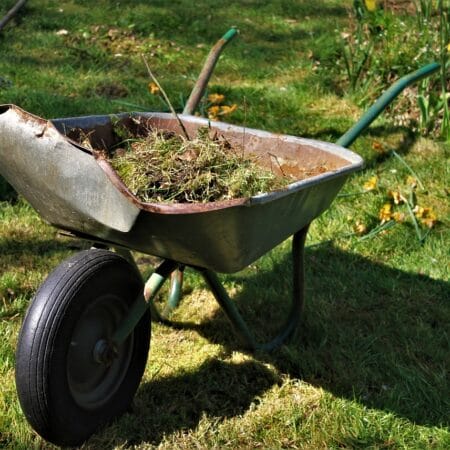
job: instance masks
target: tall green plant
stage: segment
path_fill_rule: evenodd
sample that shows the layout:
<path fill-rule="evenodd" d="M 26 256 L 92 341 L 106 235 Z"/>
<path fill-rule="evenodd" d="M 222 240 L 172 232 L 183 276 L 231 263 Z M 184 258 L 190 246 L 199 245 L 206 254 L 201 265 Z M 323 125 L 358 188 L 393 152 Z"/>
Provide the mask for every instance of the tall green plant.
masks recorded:
<path fill-rule="evenodd" d="M 449 37 L 448 10 L 444 10 L 443 0 L 439 0 L 438 9 L 439 7 L 440 24 L 439 28 L 440 36 L 439 42 L 440 46 L 440 57 L 441 69 L 440 73 L 441 89 L 441 96 L 443 104 L 443 116 L 441 126 L 441 136 L 448 140 L 450 137 L 450 116 L 448 103 L 450 95 L 447 91 L 447 79 L 448 81 L 447 70 L 448 57 Z"/>
<path fill-rule="evenodd" d="M 424 136 L 431 133 L 445 139 L 450 139 L 450 116 L 447 68 L 449 47 L 449 0 L 415 0 L 416 15 L 402 14 L 383 7 L 383 2 L 369 2 L 365 0 L 355 0 L 353 3 L 352 18 L 347 32 L 341 33 L 344 38 L 342 57 L 350 91 L 354 93 L 363 87 L 363 98 L 369 103 L 401 76 L 433 61 L 439 62 L 442 68 L 439 77 L 424 80 L 418 87 L 417 104 L 414 104 L 413 96 L 403 99 L 401 106 L 393 105 L 392 112 L 394 117 L 406 114 L 410 121 L 417 121 L 419 130 Z"/>

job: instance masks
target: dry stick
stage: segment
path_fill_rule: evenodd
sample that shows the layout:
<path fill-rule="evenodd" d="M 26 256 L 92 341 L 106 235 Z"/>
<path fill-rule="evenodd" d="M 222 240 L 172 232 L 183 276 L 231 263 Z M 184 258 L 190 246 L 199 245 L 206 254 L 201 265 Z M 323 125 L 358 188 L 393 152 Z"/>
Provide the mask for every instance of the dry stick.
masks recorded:
<path fill-rule="evenodd" d="M 189 142 L 190 140 L 189 136 L 182 122 L 178 116 L 169 99 L 166 93 L 156 78 L 151 71 L 151 70 L 145 57 L 143 57 L 144 62 L 146 66 L 148 72 L 150 76 L 153 81 L 157 86 L 162 94 L 166 103 L 170 109 L 172 114 L 173 114 L 176 119 L 182 130 L 184 135 Z"/>
<path fill-rule="evenodd" d="M 268 152 L 268 155 L 273 158 L 274 158 L 283 176 L 285 177 L 286 175 L 283 170 L 278 159 L 277 155 L 276 155 L 272 153 Z"/>
<path fill-rule="evenodd" d="M 18 11 L 26 2 L 28 0 L 19 0 L 8 12 L 0 21 L 0 32 L 4 27 L 12 18 Z"/>

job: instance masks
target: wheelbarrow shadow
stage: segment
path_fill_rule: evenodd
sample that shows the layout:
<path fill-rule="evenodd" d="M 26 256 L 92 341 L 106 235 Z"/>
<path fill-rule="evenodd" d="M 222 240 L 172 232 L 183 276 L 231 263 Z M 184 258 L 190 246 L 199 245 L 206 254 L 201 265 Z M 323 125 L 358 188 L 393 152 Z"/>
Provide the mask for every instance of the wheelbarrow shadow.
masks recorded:
<path fill-rule="evenodd" d="M 446 395 L 449 389 L 448 368 L 449 343 L 448 336 L 444 331 L 450 321 L 450 284 L 423 275 L 408 273 L 366 259 L 360 256 L 342 251 L 329 244 L 306 250 L 306 303 L 301 327 L 286 345 L 271 354 L 255 354 L 257 361 L 273 364 L 280 372 L 322 388 L 340 397 L 356 401 L 368 407 L 387 411 L 421 425 L 440 426 L 449 424 L 450 401 Z M 234 298 L 243 315 L 259 337 L 268 339 L 275 330 L 272 326 L 286 314 L 287 309 L 280 306 L 291 294 L 290 271 L 290 254 L 283 261 L 274 264 L 270 257 L 266 259 L 266 267 L 253 269 L 253 274 L 241 273 L 225 278 L 236 284 L 242 284 L 242 289 Z M 187 324 L 186 328 L 193 328 L 210 340 L 222 344 L 229 352 L 242 349 L 231 331 L 231 327 L 221 310 L 217 309 L 216 313 L 198 326 Z"/>
<path fill-rule="evenodd" d="M 285 346 L 269 355 L 257 355 L 264 361 L 274 364 L 281 372 L 323 388 L 337 396 L 357 401 L 369 407 L 391 412 L 418 424 L 433 426 L 449 425 L 450 419 L 448 413 L 450 409 L 448 369 L 449 359 L 448 323 L 450 323 L 450 285 L 422 275 L 407 273 L 340 250 L 329 244 L 306 251 L 306 279 L 307 299 L 301 328 Z M 241 310 L 251 314 L 252 305 L 264 304 L 264 320 L 272 320 L 280 311 L 279 303 L 290 295 L 290 254 L 283 261 L 274 266 L 270 272 L 264 270 L 244 282 L 244 290 L 235 298 Z M 202 331 L 213 339 L 219 339 L 216 322 L 223 320 L 220 310 L 215 319 L 203 325 Z M 229 338 L 229 334 L 224 333 L 220 336 L 230 349 L 236 346 Z M 264 299 L 255 300 L 255 292 L 266 293 Z M 258 314 L 254 314 L 250 323 L 257 321 Z M 272 299 L 272 312 L 268 306 Z M 274 289 L 278 292 L 274 300 Z"/>
<path fill-rule="evenodd" d="M 244 362 L 230 363 L 219 358 L 206 360 L 199 368 L 170 377 L 160 377 L 142 384 L 136 396 L 133 411 L 88 441 L 88 448 L 100 448 L 113 435 L 129 444 L 150 443 L 157 445 L 169 434 L 201 426 L 202 418 L 219 421 L 245 413 L 268 390 L 280 381 L 280 377 L 287 375 L 324 389 L 338 397 L 357 402 L 367 407 L 389 412 L 420 425 L 445 427 L 449 422 L 450 403 L 445 394 L 448 390 L 448 337 L 443 331 L 450 318 L 450 309 L 447 303 L 450 296 L 450 285 L 426 276 L 403 272 L 327 245 L 306 250 L 306 277 L 307 301 L 301 328 L 281 349 L 271 354 L 262 353 L 244 358 Z M 223 277 L 226 285 L 241 286 L 235 298 L 237 305 L 259 337 L 268 339 L 275 328 L 271 325 L 284 315 L 289 306 L 281 307 L 291 294 L 290 274 L 291 258 L 286 246 L 285 257 L 272 258 L 269 254 L 256 265 L 236 274 Z M 176 327 L 197 332 L 210 341 L 222 345 L 224 360 L 234 351 L 243 350 L 220 308 L 200 324 L 186 323 Z M 278 374 L 268 368 L 267 363 L 276 367 Z"/>
<path fill-rule="evenodd" d="M 237 363 L 230 363 L 215 359 L 209 359 L 193 371 L 170 377 L 162 377 L 142 384 L 136 396 L 131 410 L 114 423 L 87 441 L 82 448 L 105 448 L 105 441 L 115 447 L 125 442 L 127 445 L 150 444 L 157 446 L 165 436 L 175 432 L 196 428 L 204 417 L 214 421 L 218 421 L 245 413 L 253 403 L 258 402 L 257 398 L 279 381 L 278 377 L 261 363 L 257 361 L 248 361 Z M 111 436 L 115 436 L 112 443 Z"/>

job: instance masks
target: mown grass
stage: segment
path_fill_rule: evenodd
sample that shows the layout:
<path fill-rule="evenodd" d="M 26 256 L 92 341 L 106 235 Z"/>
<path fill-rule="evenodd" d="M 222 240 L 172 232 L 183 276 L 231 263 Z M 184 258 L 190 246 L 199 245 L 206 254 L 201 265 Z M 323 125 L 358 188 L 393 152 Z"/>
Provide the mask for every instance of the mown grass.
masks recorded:
<path fill-rule="evenodd" d="M 151 357 L 131 411 L 89 440 L 83 448 L 374 448 L 449 448 L 449 338 L 450 308 L 448 143 L 421 137 L 409 127 L 395 125 L 394 116 L 384 115 L 351 147 L 366 159 L 366 169 L 351 178 L 330 209 L 313 222 L 307 242 L 307 300 L 302 327 L 278 353 L 250 355 L 242 352 L 224 317 L 197 275 L 187 272 L 183 301 L 174 318 L 189 322 L 179 329 L 153 324 Z M 248 126 L 335 142 L 360 116 L 367 91 L 352 91 L 339 65 L 342 46 L 340 34 L 353 23 L 349 14 L 352 1 L 196 2 L 195 9 L 190 2 L 96 1 L 30 2 L 0 36 L 0 103 L 14 103 L 31 112 L 47 118 L 120 112 L 132 109 L 165 110 L 165 104 L 147 91 L 148 77 L 141 58 L 143 53 L 177 109 L 181 110 L 210 46 L 231 26 L 238 26 L 242 34 L 224 51 L 208 90 L 224 94 L 229 102 L 238 104 L 238 110 L 226 120 Z M 14 351 L 21 320 L 34 291 L 54 266 L 87 244 L 61 237 L 5 185 L 1 183 L 0 234 L 0 448 L 45 448 L 49 446 L 30 430 L 20 410 L 14 388 Z M 290 247 L 288 241 L 242 272 L 222 278 L 238 304 L 261 335 L 268 333 L 290 295 Z M 393 149 L 424 183 L 415 190 L 418 204 L 432 208 L 438 220 L 422 243 L 409 218 L 386 231 L 366 237 L 380 223 L 379 210 L 389 200 L 388 190 L 407 191 L 408 168 L 392 153 Z M 377 188 L 365 192 L 362 185 L 373 176 L 378 176 Z M 148 271 L 153 260 L 138 254 L 139 267 Z M 365 224 L 366 234 L 358 235 L 355 223 Z M 401 17 L 410 27 L 417 26 L 415 18 Z M 13 4 L 12 0 L 1 5 L 1 13 Z M 419 223 L 421 233 L 428 229 Z"/>

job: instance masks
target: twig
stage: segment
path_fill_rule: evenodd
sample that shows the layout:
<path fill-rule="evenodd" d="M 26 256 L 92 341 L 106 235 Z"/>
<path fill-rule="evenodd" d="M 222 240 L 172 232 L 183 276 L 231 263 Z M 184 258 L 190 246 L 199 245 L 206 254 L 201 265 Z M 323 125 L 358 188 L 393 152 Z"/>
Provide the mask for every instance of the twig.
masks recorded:
<path fill-rule="evenodd" d="M 337 198 L 341 198 L 357 196 L 363 195 L 367 194 L 371 192 L 372 191 L 368 190 L 366 191 L 355 192 L 349 193 L 345 193 L 339 194 L 335 197 Z"/>
<path fill-rule="evenodd" d="M 8 12 L 0 21 L 0 32 L 4 27 L 13 17 L 18 11 L 26 2 L 28 0 L 19 0 Z"/>
<path fill-rule="evenodd" d="M 277 155 L 276 155 L 272 153 L 268 152 L 268 155 L 273 158 L 274 158 L 277 164 L 282 175 L 285 177 L 286 175 L 283 170 L 282 167 L 279 162 Z"/>
<path fill-rule="evenodd" d="M 178 116 L 169 99 L 166 93 L 156 78 L 153 74 L 145 57 L 143 55 L 143 60 L 149 74 L 149 75 L 154 83 L 156 84 L 160 91 L 163 96 L 166 103 L 170 109 L 171 112 L 174 116 L 178 122 L 182 130 L 184 135 L 188 141 L 190 140 L 189 136 L 184 126 L 184 125 Z"/>

